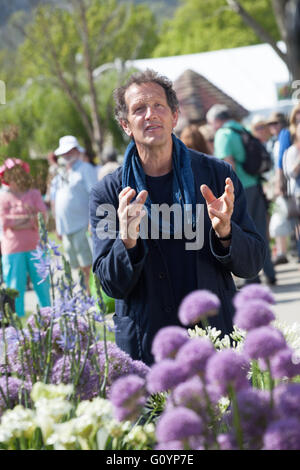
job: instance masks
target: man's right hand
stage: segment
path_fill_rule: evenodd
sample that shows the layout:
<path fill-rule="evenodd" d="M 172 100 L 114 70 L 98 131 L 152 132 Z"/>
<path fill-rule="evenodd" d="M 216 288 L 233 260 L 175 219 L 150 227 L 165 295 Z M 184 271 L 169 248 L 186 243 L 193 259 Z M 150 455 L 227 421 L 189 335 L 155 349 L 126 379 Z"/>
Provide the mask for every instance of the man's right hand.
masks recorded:
<path fill-rule="evenodd" d="M 132 248 L 136 245 L 138 236 L 139 236 L 140 224 L 142 217 L 146 214 L 146 210 L 143 207 L 149 193 L 145 190 L 142 190 L 137 196 L 136 200 L 132 203 L 131 202 L 135 195 L 136 195 L 136 191 L 130 187 L 126 187 L 120 192 L 119 197 L 119 204 L 118 213 L 119 223 L 120 237 L 124 244 L 127 250 L 128 249 Z"/>

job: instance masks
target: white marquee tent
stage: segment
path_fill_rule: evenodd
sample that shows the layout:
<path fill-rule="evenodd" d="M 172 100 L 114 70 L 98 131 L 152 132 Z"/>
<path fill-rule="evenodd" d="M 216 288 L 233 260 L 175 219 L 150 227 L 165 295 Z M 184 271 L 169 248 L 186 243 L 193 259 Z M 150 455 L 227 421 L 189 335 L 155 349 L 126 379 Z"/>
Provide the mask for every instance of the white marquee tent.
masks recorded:
<path fill-rule="evenodd" d="M 289 79 L 289 73 L 285 64 L 267 43 L 258 45 L 193 54 L 158 58 L 145 59 L 133 61 L 129 64 L 140 70 L 153 69 L 174 81 L 188 68 L 202 75 L 248 110 L 252 114 L 259 113 L 267 115 L 272 111 L 281 109 L 287 111 L 295 102 L 290 100 L 278 100 L 277 85 L 288 83 Z"/>

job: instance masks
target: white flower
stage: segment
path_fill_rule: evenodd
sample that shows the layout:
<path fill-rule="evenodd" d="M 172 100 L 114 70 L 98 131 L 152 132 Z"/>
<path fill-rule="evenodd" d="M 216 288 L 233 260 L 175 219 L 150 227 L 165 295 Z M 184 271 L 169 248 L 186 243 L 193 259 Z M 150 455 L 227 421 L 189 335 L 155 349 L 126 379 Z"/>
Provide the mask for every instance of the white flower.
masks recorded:
<path fill-rule="evenodd" d="M 110 419 L 113 414 L 113 406 L 110 401 L 99 397 L 95 397 L 92 401 L 84 401 L 80 402 L 76 410 L 76 415 L 79 416 L 84 414 L 88 414 L 95 415 L 102 418 L 107 417 Z"/>
<path fill-rule="evenodd" d="M 42 414 L 47 415 L 54 419 L 57 423 L 62 417 L 66 415 L 70 412 L 72 408 L 72 404 L 63 399 L 58 397 L 59 398 L 52 398 L 50 399 L 42 398 L 36 401 L 35 406 L 37 415 Z"/>
<path fill-rule="evenodd" d="M 281 330 L 288 344 L 291 348 L 295 350 L 299 350 L 300 348 L 300 323 L 296 323 L 290 324 L 280 321 L 276 321 L 272 324 L 278 329 Z"/>
<path fill-rule="evenodd" d="M 31 438 L 37 426 L 35 419 L 35 415 L 33 411 L 29 409 L 27 409 L 20 405 L 17 405 L 14 409 L 8 410 L 3 414 L 1 422 L 1 431 L 2 439 L 6 439 L 9 435 L 11 439 L 12 438 L 18 438 L 23 436 L 26 438 Z"/>
<path fill-rule="evenodd" d="M 95 420 L 92 416 L 88 415 L 80 415 L 82 416 L 73 419 L 73 429 L 76 436 L 79 436 L 83 438 L 89 438 L 91 434 L 95 433 L 96 428 L 96 424 Z"/>
<path fill-rule="evenodd" d="M 55 450 L 69 450 L 76 449 L 77 438 L 74 429 L 74 421 L 73 419 L 63 423 L 55 424 L 53 433 L 47 438 L 46 443 L 48 445 L 53 445 Z"/>
<path fill-rule="evenodd" d="M 56 398 L 63 398 L 63 399 L 72 394 L 73 390 L 73 385 L 69 384 L 70 385 L 61 384 L 57 385 L 51 384 L 45 384 L 41 382 L 37 382 L 32 386 L 31 397 L 34 402 L 35 402 L 43 398 L 49 399 Z"/>
<path fill-rule="evenodd" d="M 43 437 L 45 441 L 46 441 L 53 431 L 55 424 L 59 422 L 62 418 L 70 412 L 72 408 L 72 404 L 63 399 L 59 397 L 57 398 L 50 398 L 52 399 L 42 398 L 38 399 L 35 404 L 36 412 L 36 421 L 42 432 Z"/>
<path fill-rule="evenodd" d="M 154 424 L 150 423 L 142 427 L 141 425 L 134 426 L 124 439 L 124 442 L 131 444 L 133 446 L 140 446 L 138 447 L 144 446 L 150 441 L 154 440 L 155 436 L 155 429 Z"/>

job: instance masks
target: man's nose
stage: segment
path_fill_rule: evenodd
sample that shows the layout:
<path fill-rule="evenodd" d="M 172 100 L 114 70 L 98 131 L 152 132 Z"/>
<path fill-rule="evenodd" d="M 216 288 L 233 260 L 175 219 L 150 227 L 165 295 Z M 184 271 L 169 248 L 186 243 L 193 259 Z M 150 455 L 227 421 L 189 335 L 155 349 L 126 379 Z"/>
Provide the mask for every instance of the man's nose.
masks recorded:
<path fill-rule="evenodd" d="M 147 106 L 145 118 L 148 119 L 153 116 L 155 109 L 154 111 L 154 107 L 153 107 L 149 105 L 150 106 Z"/>

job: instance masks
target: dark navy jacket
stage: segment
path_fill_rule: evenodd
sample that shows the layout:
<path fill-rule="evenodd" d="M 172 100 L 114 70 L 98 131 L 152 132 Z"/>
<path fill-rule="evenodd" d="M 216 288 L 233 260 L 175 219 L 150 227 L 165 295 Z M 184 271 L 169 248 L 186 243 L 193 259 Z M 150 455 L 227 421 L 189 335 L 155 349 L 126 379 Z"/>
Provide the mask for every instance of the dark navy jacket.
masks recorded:
<path fill-rule="evenodd" d="M 110 296 L 116 299 L 116 305 L 114 319 L 116 330 L 116 341 L 119 347 L 130 354 L 132 358 L 141 360 L 148 364 L 152 364 L 151 346 L 153 338 L 159 329 L 165 326 L 179 323 L 177 315 L 178 305 L 174 305 L 174 301 L 169 277 L 167 272 L 163 254 L 156 240 L 138 240 L 138 259 L 133 263 L 122 241 L 118 236 L 118 222 L 116 228 L 116 239 L 99 239 L 96 233 L 97 225 L 102 217 L 95 214 L 98 206 L 107 203 L 111 204 L 118 210 L 118 196 L 122 188 L 122 167 L 107 176 L 93 187 L 90 198 L 90 212 L 93 240 L 93 270 L 99 278 L 104 291 Z M 195 251 L 197 270 L 197 285 L 199 289 L 207 289 L 215 293 L 221 301 L 221 307 L 218 315 L 209 319 L 211 325 L 222 331 L 222 334 L 230 334 L 233 326 L 232 320 L 234 312 L 232 298 L 236 290 L 231 273 L 242 278 L 254 278 L 263 266 L 265 254 L 265 245 L 247 212 L 245 195 L 239 179 L 226 162 L 190 150 L 191 163 L 194 176 L 197 204 L 204 204 L 205 210 L 204 233 L 204 244 L 201 250 Z M 217 198 L 224 193 L 225 180 L 228 176 L 233 180 L 235 191 L 235 204 L 232 219 L 232 238 L 230 248 L 224 250 L 214 233 L 207 211 L 205 201 L 200 191 L 201 184 L 208 185 Z"/>

